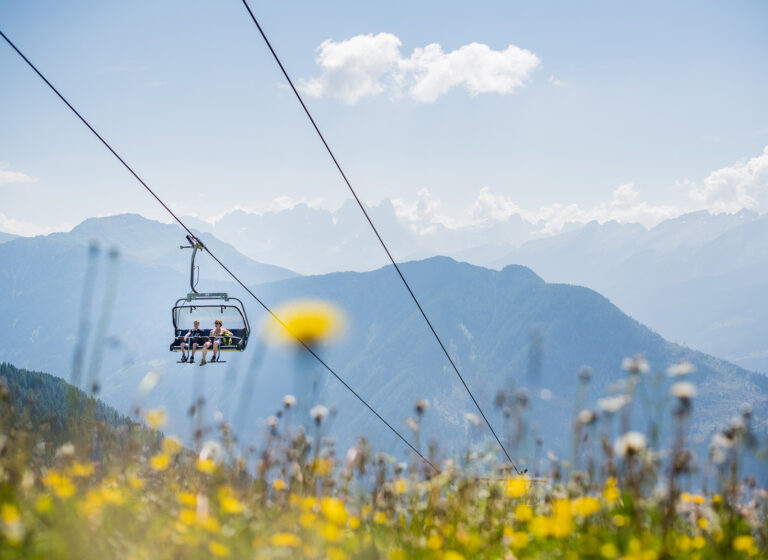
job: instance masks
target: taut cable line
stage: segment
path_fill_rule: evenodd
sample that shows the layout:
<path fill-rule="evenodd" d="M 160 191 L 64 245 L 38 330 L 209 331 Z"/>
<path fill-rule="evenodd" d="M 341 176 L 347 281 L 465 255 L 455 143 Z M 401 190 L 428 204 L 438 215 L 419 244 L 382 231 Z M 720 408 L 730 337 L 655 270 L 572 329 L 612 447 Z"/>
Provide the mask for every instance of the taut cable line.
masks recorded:
<path fill-rule="evenodd" d="M 313 127 L 319 137 L 348 188 L 377 238 L 433 335 L 474 404 L 508 460 L 518 474 L 520 473 L 510 455 L 501 441 L 469 387 L 436 331 L 387 246 L 377 229 L 330 147 L 319 128 L 278 56 L 246 0 L 241 0 L 252 20 L 290 86 Z"/>
<path fill-rule="evenodd" d="M 251 296 L 256 300 L 261 307 L 289 333 L 295 338 L 297 342 L 319 362 L 330 373 L 401 440 L 427 464 L 439 474 L 441 471 L 415 447 L 342 378 L 301 338 L 286 324 L 217 257 L 204 245 L 200 242 L 203 247 L 218 265 L 231 277 Z M 198 239 L 183 222 L 140 177 L 128 164 L 51 83 L 0 29 L 0 35 L 11 47 L 60 99 L 99 140 L 113 155 L 192 238 Z"/>

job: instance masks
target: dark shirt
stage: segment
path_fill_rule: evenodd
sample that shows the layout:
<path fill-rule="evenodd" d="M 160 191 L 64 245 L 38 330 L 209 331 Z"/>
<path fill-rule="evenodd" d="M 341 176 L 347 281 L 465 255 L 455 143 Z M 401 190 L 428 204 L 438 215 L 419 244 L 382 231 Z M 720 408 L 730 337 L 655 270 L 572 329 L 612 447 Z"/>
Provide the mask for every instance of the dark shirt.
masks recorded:
<path fill-rule="evenodd" d="M 191 329 L 188 333 L 190 338 L 196 338 L 204 336 L 204 332 L 200 329 Z"/>

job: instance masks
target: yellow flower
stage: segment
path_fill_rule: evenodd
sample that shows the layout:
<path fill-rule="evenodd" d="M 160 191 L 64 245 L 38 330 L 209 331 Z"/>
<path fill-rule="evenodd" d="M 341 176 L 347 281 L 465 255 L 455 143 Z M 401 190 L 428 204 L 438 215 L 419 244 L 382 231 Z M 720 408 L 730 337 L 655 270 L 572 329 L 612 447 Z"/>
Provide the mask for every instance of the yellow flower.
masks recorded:
<path fill-rule="evenodd" d="M 527 533 L 523 532 L 513 532 L 511 536 L 510 542 L 511 546 L 517 549 L 525 548 L 529 542 L 529 538 Z"/>
<path fill-rule="evenodd" d="M 603 558 L 610 559 L 616 558 L 619 554 L 617 547 L 612 543 L 604 543 L 600 548 L 600 553 Z"/>
<path fill-rule="evenodd" d="M 521 522 L 525 522 L 531 519 L 533 515 L 533 511 L 531 507 L 527 504 L 519 504 L 515 509 L 514 513 L 517 520 Z"/>
<path fill-rule="evenodd" d="M 324 497 L 321 501 L 321 513 L 330 521 L 338 525 L 343 525 L 347 523 L 348 516 L 343 502 L 337 498 L 331 497 Z"/>
<path fill-rule="evenodd" d="M 273 481 L 272 485 L 275 490 L 279 491 L 284 490 L 287 486 L 285 482 L 280 478 L 278 478 Z"/>
<path fill-rule="evenodd" d="M 337 307 L 329 302 L 320 300 L 297 300 L 281 305 L 274 310 L 285 326 L 285 328 L 269 316 L 265 325 L 265 335 L 267 340 L 279 342 L 285 344 L 297 344 L 296 337 L 309 344 L 328 341 L 343 331 L 345 323 L 344 315 Z"/>
<path fill-rule="evenodd" d="M 341 549 L 337 547 L 331 547 L 327 549 L 326 553 L 329 560 L 347 560 L 347 554 Z"/>
<path fill-rule="evenodd" d="M 522 477 L 517 477 L 509 479 L 506 483 L 505 488 L 505 492 L 508 497 L 513 498 L 519 498 L 525 495 L 527 491 L 528 487 L 528 480 Z"/>
<path fill-rule="evenodd" d="M 349 520 L 348 525 L 352 530 L 357 529 L 360 525 L 361 523 L 359 518 L 355 516 L 351 516 Z"/>
<path fill-rule="evenodd" d="M 220 498 L 220 503 L 223 511 L 227 513 L 235 515 L 240 514 L 244 511 L 245 508 L 244 504 L 235 498 L 230 496 L 224 498 Z"/>
<path fill-rule="evenodd" d="M 316 475 L 322 477 L 328 476 L 331 473 L 333 464 L 331 460 L 327 458 L 319 458 L 313 462 L 313 469 Z"/>
<path fill-rule="evenodd" d="M 408 481 L 402 478 L 398 478 L 394 483 L 394 487 L 393 490 L 395 494 L 401 495 L 407 493 L 409 488 Z"/>
<path fill-rule="evenodd" d="M 373 515 L 373 521 L 378 524 L 385 524 L 387 521 L 387 516 L 384 512 L 378 511 Z"/>
<path fill-rule="evenodd" d="M 407 560 L 407 555 L 405 551 L 401 548 L 394 548 L 387 552 L 387 556 L 388 560 Z"/>
<path fill-rule="evenodd" d="M 3 523 L 10 524 L 15 523 L 20 521 L 21 517 L 20 513 L 18 509 L 14 504 L 4 503 L 0 508 L 0 517 Z"/>
<path fill-rule="evenodd" d="M 57 497 L 63 498 L 67 498 L 73 495 L 76 489 L 71 480 L 67 477 L 62 475 L 57 472 L 52 470 L 47 473 L 42 479 L 43 484 L 54 493 Z"/>
<path fill-rule="evenodd" d="M 338 542 L 342 539 L 342 534 L 339 528 L 335 525 L 331 523 L 326 523 L 322 525 L 319 531 L 319 535 L 325 540 L 329 542 Z"/>
<path fill-rule="evenodd" d="M 24 528 L 21 522 L 21 515 L 18 509 L 14 504 L 4 503 L 0 508 L 0 518 L 2 521 L 2 532 L 8 542 L 12 545 L 18 545 L 22 540 L 24 536 Z"/>
<path fill-rule="evenodd" d="M 197 524 L 197 516 L 195 511 L 190 509 L 182 509 L 179 513 L 179 521 L 185 525 L 191 526 Z"/>
<path fill-rule="evenodd" d="M 277 547 L 286 547 L 293 548 L 298 547 L 301 543 L 300 539 L 297 536 L 290 533 L 277 533 L 271 536 L 270 541 L 271 545 Z"/>
<path fill-rule="evenodd" d="M 306 528 L 310 528 L 313 526 L 316 519 L 316 514 L 309 512 L 302 512 L 299 518 L 299 522 L 302 527 Z"/>
<path fill-rule="evenodd" d="M 230 549 L 224 545 L 216 541 L 211 541 L 208 546 L 210 553 L 217 557 L 225 557 L 230 555 Z"/>
<path fill-rule="evenodd" d="M 744 552 L 749 555 L 752 556 L 756 555 L 759 552 L 756 545 L 754 538 L 750 535 L 742 535 L 736 537 L 733 541 L 732 547 L 736 551 Z"/>
<path fill-rule="evenodd" d="M 125 496 L 123 492 L 117 487 L 111 484 L 104 486 L 101 490 L 101 496 L 105 502 L 111 504 L 120 505 L 125 502 Z"/>
<path fill-rule="evenodd" d="M 697 524 L 699 528 L 706 531 L 709 528 L 710 524 L 708 520 L 708 519 L 702 517 L 698 519 Z"/>
<path fill-rule="evenodd" d="M 170 465 L 171 460 L 169 456 L 163 453 L 160 453 L 150 458 L 150 465 L 153 470 L 160 472 L 167 470 Z"/>
<path fill-rule="evenodd" d="M 74 477 L 79 477 L 83 478 L 91 476 L 94 472 L 95 467 L 94 463 L 82 464 L 76 461 L 71 465 L 69 470 L 69 474 Z"/>
<path fill-rule="evenodd" d="M 35 509 L 40 513 L 46 513 L 52 509 L 52 502 L 50 496 L 46 495 L 42 495 L 37 499 Z"/>
<path fill-rule="evenodd" d="M 176 437 L 172 436 L 168 436 L 163 439 L 162 446 L 162 453 L 173 456 L 181 452 L 183 448 L 182 442 Z"/>
<path fill-rule="evenodd" d="M 549 534 L 549 528 L 550 526 L 549 519 L 543 516 L 535 516 L 530 522 L 528 527 L 530 532 L 534 537 L 541 538 L 547 537 Z"/>
<path fill-rule="evenodd" d="M 78 504 L 78 511 L 81 516 L 90 518 L 95 516 L 101 512 L 104 502 L 104 501 L 100 493 L 94 490 L 88 490 L 84 500 Z"/>
<path fill-rule="evenodd" d="M 585 496 L 574 499 L 571 504 L 571 510 L 574 515 L 585 517 L 591 515 L 600 511 L 600 501 L 591 496 Z"/>
<path fill-rule="evenodd" d="M 145 485 L 145 481 L 140 478 L 134 474 L 130 474 L 128 477 L 128 482 L 131 487 L 137 490 L 142 489 Z"/>
<path fill-rule="evenodd" d="M 452 550 L 447 550 L 443 555 L 443 560 L 464 560 L 464 556 L 457 552 Z"/>
<path fill-rule="evenodd" d="M 210 457 L 203 459 L 197 459 L 197 469 L 201 472 L 208 474 L 213 473 L 216 469 L 216 462 L 211 458 Z"/>
<path fill-rule="evenodd" d="M 165 411 L 159 408 L 157 409 L 149 410 L 146 414 L 146 420 L 150 427 L 154 429 L 159 429 L 163 427 L 167 424 L 167 417 Z"/>
<path fill-rule="evenodd" d="M 179 503 L 186 506 L 190 508 L 195 508 L 197 505 L 197 500 L 196 495 L 189 492 L 180 492 L 177 496 Z"/>
<path fill-rule="evenodd" d="M 437 550 L 441 548 L 444 542 L 443 537 L 436 533 L 431 535 L 427 540 L 426 547 L 432 550 Z"/>

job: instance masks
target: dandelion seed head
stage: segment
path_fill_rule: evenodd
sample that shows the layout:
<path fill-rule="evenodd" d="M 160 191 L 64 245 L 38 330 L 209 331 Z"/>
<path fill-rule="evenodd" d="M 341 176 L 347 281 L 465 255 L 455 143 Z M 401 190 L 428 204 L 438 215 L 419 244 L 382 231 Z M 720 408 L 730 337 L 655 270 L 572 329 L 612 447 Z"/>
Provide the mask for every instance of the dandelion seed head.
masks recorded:
<path fill-rule="evenodd" d="M 283 404 L 286 409 L 291 408 L 297 404 L 297 400 L 296 397 L 291 394 L 288 394 L 283 397 Z"/>
<path fill-rule="evenodd" d="M 671 377 L 683 377 L 690 374 L 694 373 L 696 369 L 694 365 L 687 361 L 684 360 L 680 362 L 671 366 L 667 370 L 667 374 Z"/>
<path fill-rule="evenodd" d="M 646 448 L 646 438 L 644 434 L 634 431 L 630 431 L 617 439 L 614 445 L 614 451 L 616 455 L 622 458 L 639 454 L 643 452 Z"/>
<path fill-rule="evenodd" d="M 681 400 L 689 400 L 696 396 L 696 388 L 694 384 L 690 382 L 677 382 L 670 387 L 670 393 L 672 396 Z"/>

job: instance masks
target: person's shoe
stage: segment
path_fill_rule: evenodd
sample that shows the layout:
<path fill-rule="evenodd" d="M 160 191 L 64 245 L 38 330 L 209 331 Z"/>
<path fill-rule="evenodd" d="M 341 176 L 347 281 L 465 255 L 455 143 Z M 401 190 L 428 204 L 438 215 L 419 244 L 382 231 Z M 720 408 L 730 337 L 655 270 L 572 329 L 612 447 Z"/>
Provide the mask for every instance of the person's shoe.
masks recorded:
<path fill-rule="evenodd" d="M 187 362 L 187 356 L 182 356 L 181 361 L 182 363 Z"/>
<path fill-rule="evenodd" d="M 200 362 L 200 364 L 198 365 L 202 366 L 206 364 L 207 363 L 205 359 L 203 358 Z"/>
<path fill-rule="evenodd" d="M 189 363 L 194 363 L 195 361 L 194 357 L 192 357 L 189 359 Z"/>
<path fill-rule="evenodd" d="M 211 360 L 209 361 L 214 362 L 218 361 L 218 356 L 214 355 L 211 359 Z"/>

